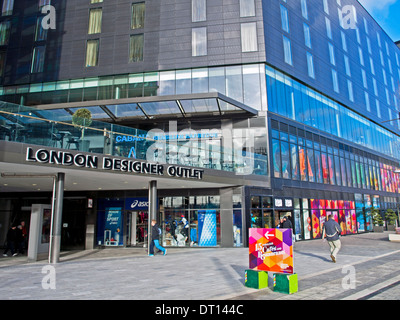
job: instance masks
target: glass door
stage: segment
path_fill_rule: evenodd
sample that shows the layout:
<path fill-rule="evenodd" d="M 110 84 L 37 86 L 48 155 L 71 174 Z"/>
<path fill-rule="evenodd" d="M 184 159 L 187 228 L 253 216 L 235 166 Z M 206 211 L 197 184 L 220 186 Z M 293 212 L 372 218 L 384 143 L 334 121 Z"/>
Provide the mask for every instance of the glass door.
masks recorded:
<path fill-rule="evenodd" d="M 127 240 L 126 245 L 134 247 L 136 246 L 147 247 L 147 241 L 148 219 L 148 211 L 127 211 Z"/>

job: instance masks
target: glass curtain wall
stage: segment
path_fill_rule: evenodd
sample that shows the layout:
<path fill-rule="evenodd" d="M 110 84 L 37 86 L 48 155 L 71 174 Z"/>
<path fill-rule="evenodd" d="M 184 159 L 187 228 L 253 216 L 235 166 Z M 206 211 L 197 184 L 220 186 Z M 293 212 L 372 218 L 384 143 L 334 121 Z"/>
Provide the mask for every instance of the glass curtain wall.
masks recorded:
<path fill-rule="evenodd" d="M 400 137 L 378 125 L 372 122 L 330 99 L 311 89 L 278 71 L 268 66 L 267 65 L 266 70 L 268 105 L 270 111 L 333 135 L 370 149 L 375 150 L 383 154 L 396 158 L 400 158 Z"/>
<path fill-rule="evenodd" d="M 355 148 L 333 141 L 322 136 L 271 120 L 272 162 L 272 177 L 277 178 L 287 179 L 363 189 L 374 190 L 396 193 L 400 193 L 400 167 L 395 162 L 378 157 L 371 153 L 364 152 Z"/>
<path fill-rule="evenodd" d="M 24 86 L 23 96 L 26 105 L 60 103 L 94 100 L 117 99 L 131 98 L 149 96 L 163 96 L 167 95 L 218 92 L 228 97 L 243 103 L 257 110 L 267 110 L 267 104 L 265 86 L 265 65 L 261 64 L 248 64 L 250 65 L 201 68 L 118 75 L 59 81 L 55 82 L 30 84 L 28 87 Z M 130 36 L 130 62 L 143 61 L 143 34 L 136 34 Z M 98 55 L 99 39 L 94 39 L 87 42 L 86 66 L 96 66 L 98 62 Z M 9 102 L 20 102 L 22 86 L 13 86 L 8 88 L 0 88 L 1 100 Z M 117 91 L 122 81 L 126 84 L 125 89 Z M 89 90 L 94 93 L 89 99 L 85 92 Z M 91 84 L 90 89 L 85 85 L 89 80 Z M 1 23 L 0 25 L 0 45 L 1 43 Z M 80 93 L 76 94 L 76 89 L 80 89 Z"/>

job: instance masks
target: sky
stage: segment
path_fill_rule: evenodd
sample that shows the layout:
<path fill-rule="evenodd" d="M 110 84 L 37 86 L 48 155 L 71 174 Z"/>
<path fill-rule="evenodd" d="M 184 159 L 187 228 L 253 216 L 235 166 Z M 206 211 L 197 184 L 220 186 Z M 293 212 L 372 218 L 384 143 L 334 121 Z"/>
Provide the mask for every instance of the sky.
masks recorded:
<path fill-rule="evenodd" d="M 400 40 L 400 0 L 358 0 L 364 7 L 378 23 L 395 42 Z"/>

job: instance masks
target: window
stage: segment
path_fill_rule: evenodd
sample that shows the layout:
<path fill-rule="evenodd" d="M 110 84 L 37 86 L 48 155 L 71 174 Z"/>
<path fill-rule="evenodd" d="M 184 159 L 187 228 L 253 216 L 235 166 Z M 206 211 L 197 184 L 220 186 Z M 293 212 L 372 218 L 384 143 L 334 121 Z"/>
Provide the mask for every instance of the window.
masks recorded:
<path fill-rule="evenodd" d="M 284 56 L 284 61 L 288 64 L 293 65 L 292 58 L 291 45 L 290 41 L 287 37 L 283 36 L 283 40 Z"/>
<path fill-rule="evenodd" d="M 254 0 L 240 0 L 240 17 L 246 17 L 255 16 L 255 4 Z"/>
<path fill-rule="evenodd" d="M 12 15 L 13 11 L 14 4 L 14 0 L 3 0 L 2 12 L 2 16 L 7 16 Z"/>
<path fill-rule="evenodd" d="M 288 16 L 288 12 L 287 8 L 282 5 L 280 6 L 281 16 L 281 22 L 282 30 L 283 30 L 288 33 L 289 33 L 289 25 Z"/>
<path fill-rule="evenodd" d="M 311 42 L 310 27 L 305 23 L 303 23 L 304 34 L 305 40 L 305 45 L 309 48 L 311 49 L 312 47 Z"/>
<path fill-rule="evenodd" d="M 48 30 L 42 27 L 42 21 L 44 17 L 38 17 L 37 19 L 35 35 L 35 41 L 43 41 L 47 39 L 47 34 Z"/>
<path fill-rule="evenodd" d="M 326 17 L 325 18 L 326 25 L 327 37 L 330 39 L 332 39 L 332 33 L 330 20 Z"/>
<path fill-rule="evenodd" d="M 349 58 L 345 55 L 344 54 L 345 69 L 346 75 L 350 77 L 351 77 L 351 73 L 350 68 Z"/>
<path fill-rule="evenodd" d="M 349 80 L 347 80 L 348 89 L 349 99 L 350 101 L 354 102 L 354 98 L 353 87 L 352 82 Z"/>
<path fill-rule="evenodd" d="M 364 61 L 363 52 L 361 48 L 362 47 L 358 47 L 359 55 L 360 63 L 363 67 L 364 65 Z"/>
<path fill-rule="evenodd" d="M 328 0 L 323 0 L 324 13 L 325 12 L 328 16 L 329 14 L 329 9 Z"/>
<path fill-rule="evenodd" d="M 101 3 L 104 1 L 102 0 L 91 0 L 91 3 Z"/>
<path fill-rule="evenodd" d="M 131 25 L 131 29 L 137 29 L 144 28 L 145 12 L 145 3 L 135 3 L 133 4 L 132 5 L 132 14 Z"/>
<path fill-rule="evenodd" d="M 8 45 L 10 32 L 10 21 L 7 21 L 0 23 L 0 45 Z"/>
<path fill-rule="evenodd" d="M 193 28 L 192 31 L 192 56 L 203 56 L 207 55 L 207 29 L 206 27 L 203 27 L 199 28 Z"/>
<path fill-rule="evenodd" d="M 371 112 L 369 111 L 371 111 L 370 107 L 370 103 L 369 96 L 367 92 L 364 92 L 365 98 L 366 107 L 367 111 Z"/>
<path fill-rule="evenodd" d="M 50 2 L 52 1 L 48 0 L 39 0 L 39 9 L 40 9 L 44 6 L 50 5 Z"/>
<path fill-rule="evenodd" d="M 368 36 L 369 33 L 369 30 L 367 21 L 364 16 L 363 20 L 364 24 L 365 32 Z"/>
<path fill-rule="evenodd" d="M 381 40 L 380 35 L 377 31 L 377 39 L 379 47 L 381 47 Z"/>
<path fill-rule="evenodd" d="M 371 72 L 374 76 L 375 75 L 375 71 L 373 59 L 370 57 L 370 64 Z"/>
<path fill-rule="evenodd" d="M 31 69 L 31 73 L 38 73 L 43 72 L 45 55 L 45 46 L 39 46 L 34 48 L 32 60 Z"/>
<path fill-rule="evenodd" d="M 89 40 L 87 41 L 86 60 L 86 67 L 93 67 L 98 65 L 99 45 L 99 40 L 97 39 L 95 40 Z"/>
<path fill-rule="evenodd" d="M 255 22 L 251 22 L 253 23 L 242 23 L 241 26 L 241 38 L 242 52 L 254 52 L 258 50 L 257 37 L 257 27 Z"/>
<path fill-rule="evenodd" d="M 339 89 L 338 80 L 337 72 L 333 69 L 332 70 L 332 74 L 333 88 L 335 92 L 339 93 Z"/>
<path fill-rule="evenodd" d="M 361 69 L 362 75 L 362 79 L 364 88 L 367 89 L 368 89 L 367 77 L 366 74 L 365 70 Z"/>
<path fill-rule="evenodd" d="M 89 17 L 89 21 L 88 34 L 94 34 L 101 33 L 102 17 L 102 9 L 100 8 L 96 8 L 94 9 L 90 9 Z"/>
<path fill-rule="evenodd" d="M 373 80 L 373 83 L 374 93 L 377 97 L 378 96 L 378 92 L 377 83 L 375 78 L 371 79 Z"/>
<path fill-rule="evenodd" d="M 301 0 L 301 9 L 303 18 L 306 18 L 304 19 L 308 20 L 308 14 L 307 5 L 307 1 L 305 0 Z"/>
<path fill-rule="evenodd" d="M 342 31 L 341 31 L 342 47 L 345 52 L 347 52 L 347 45 L 346 36 L 344 32 Z"/>
<path fill-rule="evenodd" d="M 6 58 L 6 51 L 0 51 L 0 76 L 1 78 L 4 74 L 4 70 Z"/>
<path fill-rule="evenodd" d="M 131 35 L 130 38 L 130 45 L 129 58 L 129 62 L 138 62 L 143 61 L 144 43 L 144 37 L 143 33 L 138 35 Z"/>
<path fill-rule="evenodd" d="M 315 78 L 315 74 L 313 61 L 313 57 L 311 53 L 307 52 L 307 60 L 308 74 L 311 78 Z"/>
<path fill-rule="evenodd" d="M 192 0 L 192 22 L 206 21 L 206 0 Z"/>
<path fill-rule="evenodd" d="M 332 65 L 336 65 L 335 60 L 334 46 L 330 43 L 328 43 L 329 52 L 330 62 Z"/>
<path fill-rule="evenodd" d="M 380 119 L 381 117 L 381 113 L 379 100 L 377 99 L 376 98 L 376 103 L 377 115 Z"/>

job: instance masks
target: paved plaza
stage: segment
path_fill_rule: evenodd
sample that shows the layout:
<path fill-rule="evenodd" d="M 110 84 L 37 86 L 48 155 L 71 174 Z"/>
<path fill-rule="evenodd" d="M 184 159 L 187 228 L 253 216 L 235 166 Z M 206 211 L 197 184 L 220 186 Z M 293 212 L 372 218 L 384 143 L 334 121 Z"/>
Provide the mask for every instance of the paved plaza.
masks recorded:
<path fill-rule="evenodd" d="M 8 257 L 0 257 L 0 300 L 7 300 L 114 300 L 272 300 L 314 300 L 339 299 L 360 300 L 400 299 L 400 243 L 388 242 L 388 232 L 383 233 L 369 233 L 342 237 L 342 249 L 338 256 L 337 263 L 333 263 L 329 257 L 328 243 L 318 240 L 298 242 L 294 244 L 294 256 L 295 270 L 299 279 L 299 291 L 291 295 L 274 292 L 272 280 L 269 287 L 261 290 L 251 289 L 244 286 L 244 275 L 248 265 L 248 248 L 170 248 L 166 256 L 158 255 L 149 258 L 143 248 L 114 248 L 62 253 L 60 264 L 50 265 L 46 261 L 28 262 L 26 256 Z"/>

